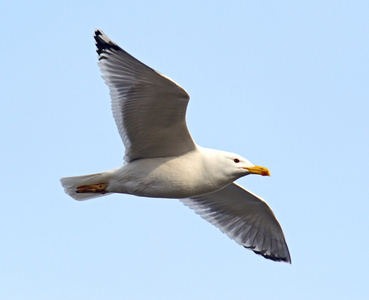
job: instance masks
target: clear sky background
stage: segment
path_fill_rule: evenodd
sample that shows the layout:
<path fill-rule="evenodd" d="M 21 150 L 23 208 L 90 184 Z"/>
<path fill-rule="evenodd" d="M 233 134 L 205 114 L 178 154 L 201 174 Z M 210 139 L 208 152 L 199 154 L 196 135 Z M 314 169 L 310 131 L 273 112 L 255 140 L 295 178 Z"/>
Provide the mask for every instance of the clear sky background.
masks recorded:
<path fill-rule="evenodd" d="M 0 103 L 1 140 L 0 263 L 0 299 L 362 299 L 369 298 L 369 170 L 369 38 L 369 1 L 73 1 L 0 1 L 1 42 Z M 292 255 L 292 265 L 267 260 L 240 246 L 176 200 L 140 198 L 128 195 L 116 195 L 83 202 L 76 201 L 64 194 L 59 177 L 88 174 L 121 166 L 124 149 L 111 114 L 109 94 L 98 69 L 93 34 L 95 28 L 100 28 L 119 45 L 140 60 L 176 81 L 191 95 L 187 116 L 188 125 L 194 139 L 199 145 L 239 153 L 254 163 L 270 168 L 272 177 L 249 176 L 237 182 L 266 199 L 282 225 Z"/>

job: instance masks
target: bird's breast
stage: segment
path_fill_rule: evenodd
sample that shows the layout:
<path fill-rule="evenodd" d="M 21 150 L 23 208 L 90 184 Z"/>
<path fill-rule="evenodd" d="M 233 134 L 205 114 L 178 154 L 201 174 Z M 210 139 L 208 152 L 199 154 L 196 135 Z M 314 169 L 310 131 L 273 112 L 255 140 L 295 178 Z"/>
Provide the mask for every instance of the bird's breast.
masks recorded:
<path fill-rule="evenodd" d="M 166 198 L 186 198 L 212 192 L 221 188 L 217 183 L 213 182 L 204 169 L 200 158 L 195 155 L 191 155 L 178 157 L 154 158 L 136 160 L 123 166 L 111 184 L 109 189 L 113 192 L 127 193 L 139 196 Z"/>

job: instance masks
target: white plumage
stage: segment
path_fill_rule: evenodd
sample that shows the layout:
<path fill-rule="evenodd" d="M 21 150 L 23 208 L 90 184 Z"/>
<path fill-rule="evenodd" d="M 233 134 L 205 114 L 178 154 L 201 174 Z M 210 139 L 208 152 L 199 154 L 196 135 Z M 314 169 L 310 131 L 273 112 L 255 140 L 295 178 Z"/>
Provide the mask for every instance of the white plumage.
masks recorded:
<path fill-rule="evenodd" d="M 105 172 L 82 176 L 62 178 L 61 182 L 66 193 L 77 200 L 85 200 L 114 193 L 125 193 L 141 196 L 167 198 L 178 198 L 202 217 L 217 227 L 238 243 L 267 258 L 277 261 L 291 262 L 289 251 L 281 228 L 272 211 L 264 200 L 249 192 L 233 182 L 240 177 L 250 174 L 269 175 L 267 168 L 256 166 L 237 154 L 200 147 L 194 143 L 186 125 L 185 116 L 189 97 L 185 90 L 171 80 L 145 65 L 126 52 L 113 42 L 100 30 L 96 30 L 95 35 L 100 68 L 111 94 L 113 115 L 125 147 L 125 164 L 121 167 Z"/>

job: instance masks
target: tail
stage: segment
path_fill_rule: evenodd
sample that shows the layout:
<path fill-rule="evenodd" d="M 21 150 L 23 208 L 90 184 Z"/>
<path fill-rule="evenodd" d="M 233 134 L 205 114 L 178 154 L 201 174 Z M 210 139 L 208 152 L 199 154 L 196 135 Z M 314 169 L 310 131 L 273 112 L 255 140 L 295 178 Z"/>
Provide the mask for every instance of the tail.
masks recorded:
<path fill-rule="evenodd" d="M 99 173 L 81 176 L 65 177 L 60 179 L 62 185 L 66 194 L 67 194 L 76 200 L 83 201 L 81 200 L 86 200 L 111 194 L 112 193 L 106 192 L 103 193 L 99 192 L 77 192 L 77 188 L 81 186 L 93 185 L 97 184 L 104 183 L 108 184 L 111 177 L 111 172 L 103 172 Z"/>

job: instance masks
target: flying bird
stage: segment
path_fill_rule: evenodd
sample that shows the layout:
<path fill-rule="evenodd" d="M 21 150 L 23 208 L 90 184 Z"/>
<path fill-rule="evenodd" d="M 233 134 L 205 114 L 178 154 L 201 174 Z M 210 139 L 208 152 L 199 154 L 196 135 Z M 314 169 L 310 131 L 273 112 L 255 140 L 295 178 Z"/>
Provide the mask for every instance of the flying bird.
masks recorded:
<path fill-rule="evenodd" d="M 238 178 L 251 174 L 270 176 L 268 168 L 255 165 L 238 154 L 201 147 L 194 142 L 188 130 L 185 119 L 189 96 L 183 88 L 169 78 L 140 62 L 117 45 L 100 30 L 96 30 L 94 37 L 96 41 L 99 66 L 110 91 L 113 115 L 125 148 L 125 163 L 121 167 L 95 174 L 62 178 L 61 183 L 66 193 L 77 200 L 85 200 L 114 193 L 122 193 L 148 197 L 165 198 L 176 198 L 237 242 L 241 245 L 271 260 L 291 263 L 291 258 L 282 229 L 271 209 L 265 201 L 234 182 Z"/>

